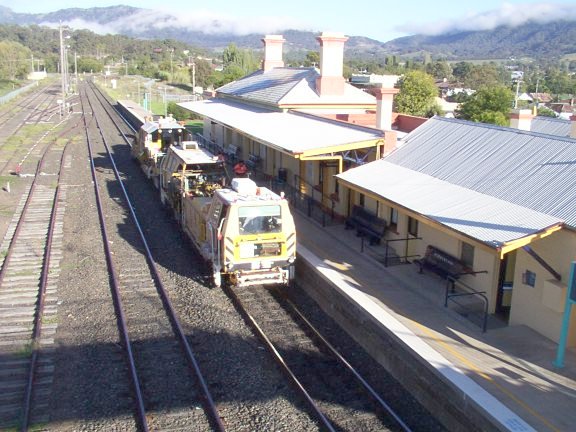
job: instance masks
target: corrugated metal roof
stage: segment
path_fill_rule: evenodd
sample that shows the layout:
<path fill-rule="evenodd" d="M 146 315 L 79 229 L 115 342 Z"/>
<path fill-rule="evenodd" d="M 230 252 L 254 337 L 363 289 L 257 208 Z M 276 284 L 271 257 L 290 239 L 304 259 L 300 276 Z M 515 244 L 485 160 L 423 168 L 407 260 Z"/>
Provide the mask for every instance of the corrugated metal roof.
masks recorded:
<path fill-rule="evenodd" d="M 338 178 L 391 201 L 493 247 L 498 247 L 510 242 L 539 232 L 562 222 L 561 219 L 551 216 L 444 181 L 383 160 L 380 160 L 349 170 L 337 176 Z"/>
<path fill-rule="evenodd" d="M 576 227 L 576 140 L 461 120 L 434 117 L 406 136 L 401 147 L 385 158 L 388 162 L 456 185 L 519 205 L 564 220 L 568 225 Z"/>
<path fill-rule="evenodd" d="M 316 80 L 320 75 L 317 69 L 313 68 L 275 68 L 265 72 L 259 70 L 247 76 L 217 89 L 218 94 L 230 96 L 252 102 L 276 106 L 285 105 L 293 106 L 300 105 L 328 105 L 332 104 L 341 105 L 357 105 L 376 106 L 376 98 L 369 94 L 345 82 L 343 95 L 319 95 L 316 91 Z"/>
<path fill-rule="evenodd" d="M 261 69 L 238 80 L 225 85 L 217 89 L 218 93 L 229 95 L 249 100 L 277 105 L 280 100 L 295 86 L 303 80 L 311 83 L 314 82 L 319 73 L 313 68 L 275 68 L 265 73 Z"/>
<path fill-rule="evenodd" d="M 532 119 L 530 131 L 538 133 L 542 133 L 559 136 L 566 137 L 570 137 L 571 127 L 571 121 L 569 120 L 553 118 L 551 117 L 537 116 Z"/>
<path fill-rule="evenodd" d="M 384 133 L 380 130 L 348 124 L 292 112 L 284 113 L 232 102 L 224 99 L 211 99 L 206 101 L 186 102 L 177 105 L 193 112 L 207 117 L 225 125 L 257 140 L 288 153 L 297 154 L 309 151 L 327 149 L 331 147 L 382 139 Z"/>

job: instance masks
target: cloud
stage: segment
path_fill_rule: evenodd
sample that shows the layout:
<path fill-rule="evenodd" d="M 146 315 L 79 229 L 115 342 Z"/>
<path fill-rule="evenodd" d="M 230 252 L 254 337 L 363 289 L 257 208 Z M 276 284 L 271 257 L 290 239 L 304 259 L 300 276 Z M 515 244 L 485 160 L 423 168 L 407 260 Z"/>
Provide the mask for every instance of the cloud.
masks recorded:
<path fill-rule="evenodd" d="M 73 29 L 85 29 L 101 35 L 108 34 L 118 34 L 119 32 L 117 28 L 108 24 L 100 24 L 96 22 L 88 21 L 81 19 L 75 19 L 71 20 L 63 21 L 61 25 L 67 26 Z M 48 22 L 43 22 L 38 25 L 54 28 L 58 28 L 60 25 L 60 23 Z"/>
<path fill-rule="evenodd" d="M 175 15 L 168 14 L 164 11 L 143 9 L 134 14 L 122 17 L 105 24 L 100 24 L 79 19 L 68 21 L 63 23 L 75 29 L 87 29 L 99 34 L 113 34 L 124 33 L 128 31 L 134 34 L 145 36 L 148 29 L 160 30 L 164 29 L 190 31 L 198 31 L 208 34 L 226 34 L 245 35 L 254 33 L 261 34 L 268 34 L 287 29 L 297 29 L 306 30 L 311 27 L 304 22 L 290 17 L 280 16 L 257 16 L 248 18 L 229 16 L 207 10 L 182 11 Z M 51 26 L 58 25 L 53 23 L 44 23 Z"/>
<path fill-rule="evenodd" d="M 572 5 L 565 5 L 546 3 L 516 5 L 508 3 L 504 3 L 499 9 L 475 13 L 470 13 L 458 18 L 453 18 L 449 20 L 443 20 L 430 23 L 408 23 L 396 28 L 399 31 L 411 34 L 420 34 L 435 35 L 445 33 L 451 33 L 463 31 L 474 31 L 491 30 L 499 26 L 508 26 L 515 27 L 523 24 L 529 21 L 534 21 L 540 23 L 544 23 L 559 20 L 576 20 L 576 8 Z"/>

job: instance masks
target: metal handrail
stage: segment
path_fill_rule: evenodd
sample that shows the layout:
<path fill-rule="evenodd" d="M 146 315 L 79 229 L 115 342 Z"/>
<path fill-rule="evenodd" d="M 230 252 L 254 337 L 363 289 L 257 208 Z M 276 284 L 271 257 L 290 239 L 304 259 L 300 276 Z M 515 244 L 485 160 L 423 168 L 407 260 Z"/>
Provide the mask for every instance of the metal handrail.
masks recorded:
<path fill-rule="evenodd" d="M 385 239 L 385 253 L 384 266 L 388 268 L 388 257 L 389 259 L 388 248 L 389 250 L 388 244 L 391 242 L 400 241 L 421 240 L 423 239 L 420 237 L 405 237 L 407 238 L 393 239 Z M 419 254 L 409 255 L 405 254 L 404 256 L 399 256 L 400 259 L 404 259 L 407 263 L 408 262 L 408 258 L 416 258 L 422 256 Z"/>
<path fill-rule="evenodd" d="M 482 326 L 482 331 L 484 334 L 487 330 L 488 308 L 489 304 L 487 296 L 485 291 L 477 291 L 468 285 L 462 282 L 458 281 L 454 278 L 449 276 L 445 279 L 447 280 L 445 294 L 445 301 L 444 306 L 447 307 L 448 305 L 448 301 L 455 297 L 472 296 L 478 296 L 483 300 L 484 304 L 484 310 Z M 464 288 L 468 290 L 468 292 L 462 292 L 456 293 L 455 290 L 456 282 Z"/>

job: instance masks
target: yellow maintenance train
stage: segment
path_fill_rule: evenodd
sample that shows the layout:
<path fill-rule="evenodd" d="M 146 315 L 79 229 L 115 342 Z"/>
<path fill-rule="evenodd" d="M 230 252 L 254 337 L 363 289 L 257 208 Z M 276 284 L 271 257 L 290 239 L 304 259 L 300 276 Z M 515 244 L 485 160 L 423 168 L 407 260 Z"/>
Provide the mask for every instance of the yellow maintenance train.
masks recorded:
<path fill-rule="evenodd" d="M 225 283 L 237 286 L 268 284 L 288 284 L 294 277 L 294 265 L 296 257 L 296 230 L 288 202 L 285 198 L 264 187 L 260 187 L 249 178 L 228 178 L 225 162 L 191 139 L 184 127 L 171 119 L 152 120 L 148 117 L 136 135 L 132 153 L 160 191 L 160 200 L 172 208 L 184 230 L 203 257 L 211 267 L 214 285 L 219 286 Z"/>

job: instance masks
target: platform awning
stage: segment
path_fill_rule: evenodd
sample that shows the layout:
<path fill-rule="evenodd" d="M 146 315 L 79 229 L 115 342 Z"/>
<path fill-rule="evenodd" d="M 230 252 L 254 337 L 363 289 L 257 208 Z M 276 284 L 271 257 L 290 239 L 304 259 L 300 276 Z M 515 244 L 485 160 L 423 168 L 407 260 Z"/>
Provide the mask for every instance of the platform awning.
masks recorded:
<path fill-rule="evenodd" d="M 245 104 L 241 104 L 224 99 L 210 99 L 212 100 L 178 103 L 182 108 L 210 119 L 281 152 L 296 158 L 303 158 L 321 155 L 328 155 L 340 152 L 374 147 L 383 143 L 384 132 L 378 129 L 348 124 L 307 114 L 292 111 L 286 112 L 274 111 Z"/>
<path fill-rule="evenodd" d="M 534 240 L 548 235 L 560 229 L 565 223 L 561 219 L 449 183 L 421 173 L 381 160 L 373 162 L 350 170 L 336 176 L 341 183 L 373 198 L 403 209 L 412 216 L 439 229 L 460 233 L 463 237 L 473 240 L 499 252 L 502 257 L 506 253 L 528 244 Z"/>

